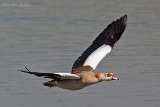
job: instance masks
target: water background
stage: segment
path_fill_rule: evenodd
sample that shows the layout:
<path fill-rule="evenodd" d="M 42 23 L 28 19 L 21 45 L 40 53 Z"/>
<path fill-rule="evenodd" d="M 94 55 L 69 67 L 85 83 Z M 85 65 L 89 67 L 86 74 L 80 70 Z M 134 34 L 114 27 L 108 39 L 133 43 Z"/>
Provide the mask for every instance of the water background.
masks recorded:
<path fill-rule="evenodd" d="M 3 107 L 160 107 L 160 0 L 33 0 L 1 0 L 0 3 L 0 106 Z M 110 23 L 125 14 L 128 14 L 128 25 L 121 39 L 116 43 L 114 48 L 110 54 L 101 61 L 96 70 L 96 73 L 103 72 L 113 72 L 121 80 L 119 81 L 102 82 L 85 88 L 81 90 L 76 91 L 62 90 L 64 89 L 44 87 L 40 84 L 49 80 L 33 76 L 15 71 L 26 66 L 32 71 L 43 72 L 70 72 L 73 63 L 92 42 L 103 29 Z"/>

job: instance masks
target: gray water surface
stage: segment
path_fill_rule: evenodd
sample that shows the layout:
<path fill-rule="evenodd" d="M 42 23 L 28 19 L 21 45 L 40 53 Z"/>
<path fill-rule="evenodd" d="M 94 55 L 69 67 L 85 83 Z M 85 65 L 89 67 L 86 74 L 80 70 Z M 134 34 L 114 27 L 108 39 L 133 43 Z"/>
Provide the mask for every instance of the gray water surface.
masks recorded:
<path fill-rule="evenodd" d="M 36 0 L 32 1 L 22 0 L 14 0 L 14 2 L 10 0 L 1 0 L 0 5 L 0 83 L 0 106 L 3 107 L 77 107 L 160 107 L 160 4 L 160 0 L 136 0 L 132 1 L 126 0 L 52 0 Z M 101 61 L 96 70 L 96 73 L 103 72 L 113 72 L 120 80 L 118 81 L 102 82 L 85 88 L 81 90 L 76 91 L 62 90 L 64 89 L 43 87 L 41 83 L 48 81 L 48 79 L 40 78 L 30 75 L 18 72 L 17 69 L 24 68 L 26 65 L 31 71 L 40 72 L 70 72 L 73 63 L 107 25 L 124 14 L 128 14 L 128 25 L 122 37 L 115 45 L 111 53 Z"/>

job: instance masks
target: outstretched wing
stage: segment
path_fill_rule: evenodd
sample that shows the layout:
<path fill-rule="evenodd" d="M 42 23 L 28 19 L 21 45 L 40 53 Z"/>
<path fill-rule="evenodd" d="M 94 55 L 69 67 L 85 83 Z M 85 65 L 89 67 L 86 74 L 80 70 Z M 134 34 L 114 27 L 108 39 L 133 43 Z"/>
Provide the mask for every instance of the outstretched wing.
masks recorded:
<path fill-rule="evenodd" d="M 36 72 L 32 72 L 25 67 L 26 69 L 27 70 L 21 69 L 17 70 L 25 73 L 32 74 L 33 74 L 39 77 L 47 78 L 56 79 L 61 79 L 59 80 L 68 79 L 79 79 L 80 77 L 78 75 L 69 73 L 44 73 Z"/>
<path fill-rule="evenodd" d="M 120 19 L 118 19 L 107 26 L 93 42 L 92 45 L 87 48 L 82 54 L 74 63 L 72 68 L 72 72 L 70 72 L 74 74 L 76 73 L 80 70 L 82 66 L 90 65 L 88 66 L 91 66 L 95 71 L 95 69 L 99 63 L 107 54 L 111 52 L 112 48 L 113 48 L 115 43 L 119 40 L 123 33 L 126 27 L 127 23 L 127 15 L 122 16 Z"/>

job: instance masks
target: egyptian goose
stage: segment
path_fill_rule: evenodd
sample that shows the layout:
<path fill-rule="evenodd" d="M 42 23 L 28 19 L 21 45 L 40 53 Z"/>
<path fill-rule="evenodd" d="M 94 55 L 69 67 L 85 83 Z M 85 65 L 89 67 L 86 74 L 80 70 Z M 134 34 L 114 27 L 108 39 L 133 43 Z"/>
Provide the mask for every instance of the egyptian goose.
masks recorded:
<path fill-rule="evenodd" d="M 26 73 L 33 74 L 39 77 L 48 78 L 52 79 L 53 80 L 43 83 L 44 86 L 53 87 L 57 87 L 70 90 L 78 90 L 90 85 L 103 81 L 120 80 L 112 73 L 101 73 L 95 74 L 94 71 L 97 66 L 102 59 L 109 53 L 110 53 L 115 43 L 119 40 L 123 33 L 127 25 L 127 15 L 125 15 L 115 21 L 114 21 L 105 28 L 102 33 L 99 34 L 99 35 L 93 42 L 82 54 L 74 63 L 72 69 L 71 73 L 48 73 L 32 72 L 25 67 L 26 69 L 21 69 L 17 70 Z"/>

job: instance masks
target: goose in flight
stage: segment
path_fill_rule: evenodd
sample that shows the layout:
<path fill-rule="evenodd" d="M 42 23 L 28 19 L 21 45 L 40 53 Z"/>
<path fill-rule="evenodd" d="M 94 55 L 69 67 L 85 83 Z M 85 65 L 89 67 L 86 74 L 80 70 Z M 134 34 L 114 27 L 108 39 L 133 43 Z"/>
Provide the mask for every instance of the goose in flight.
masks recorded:
<path fill-rule="evenodd" d="M 125 15 L 123 16 L 115 21 L 114 21 L 105 28 L 93 42 L 82 54 L 74 63 L 72 68 L 71 73 L 48 73 L 32 72 L 28 69 L 25 66 L 25 69 L 21 69 L 17 70 L 25 73 L 32 74 L 33 74 L 36 76 L 45 78 L 49 78 L 52 80 L 44 83 L 43 84 L 44 86 L 53 87 L 57 87 L 70 90 L 77 90 L 82 89 L 87 86 L 103 81 L 120 80 L 112 73 L 99 73 L 95 74 L 94 71 L 101 60 L 109 53 L 110 53 L 113 48 L 115 43 L 119 40 L 123 33 L 127 25 L 127 15 Z"/>

